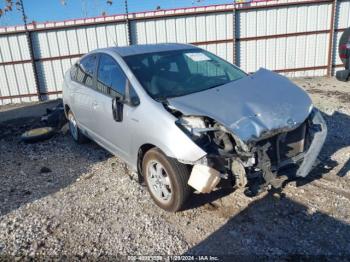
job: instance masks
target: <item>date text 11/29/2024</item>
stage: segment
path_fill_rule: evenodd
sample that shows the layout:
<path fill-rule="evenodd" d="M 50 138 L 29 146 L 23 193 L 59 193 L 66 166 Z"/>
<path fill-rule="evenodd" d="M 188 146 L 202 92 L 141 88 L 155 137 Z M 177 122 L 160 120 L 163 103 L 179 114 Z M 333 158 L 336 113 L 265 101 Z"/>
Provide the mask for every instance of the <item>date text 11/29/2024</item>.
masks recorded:
<path fill-rule="evenodd" d="M 189 256 L 183 255 L 178 255 L 180 256 L 175 255 L 171 256 L 163 256 L 155 255 L 157 256 L 137 255 L 131 255 L 133 256 L 128 256 L 128 261 L 218 261 L 222 260 L 217 256 L 203 255 L 191 256 L 190 254 Z"/>

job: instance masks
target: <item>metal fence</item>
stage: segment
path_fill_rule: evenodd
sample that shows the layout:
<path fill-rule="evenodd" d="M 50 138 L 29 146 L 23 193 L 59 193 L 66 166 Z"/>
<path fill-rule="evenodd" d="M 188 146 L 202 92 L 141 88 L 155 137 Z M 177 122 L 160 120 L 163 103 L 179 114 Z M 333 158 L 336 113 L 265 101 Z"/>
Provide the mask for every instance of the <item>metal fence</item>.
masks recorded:
<path fill-rule="evenodd" d="M 263 67 L 291 76 L 316 76 L 331 75 L 341 65 L 337 49 L 339 38 L 344 29 L 350 26 L 350 0 L 296 0 L 291 1 L 270 1 L 258 3 L 220 5 L 155 11 L 129 14 L 128 18 L 124 15 L 119 15 L 27 25 L 30 37 L 26 38 L 24 26 L 0 28 L 0 104 L 34 101 L 55 98 L 61 96 L 61 84 L 64 72 L 82 55 L 93 49 L 118 45 L 157 43 L 169 42 L 190 43 L 202 47 L 239 66 L 247 72 L 253 72 Z"/>

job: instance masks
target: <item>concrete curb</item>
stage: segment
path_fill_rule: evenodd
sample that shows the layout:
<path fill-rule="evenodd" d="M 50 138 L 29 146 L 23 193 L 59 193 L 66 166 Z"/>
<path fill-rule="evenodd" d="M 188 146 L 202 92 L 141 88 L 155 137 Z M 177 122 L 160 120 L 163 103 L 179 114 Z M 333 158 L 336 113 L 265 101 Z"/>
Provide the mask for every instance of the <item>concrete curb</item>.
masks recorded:
<path fill-rule="evenodd" d="M 10 105 L 1 106 L 0 109 L 0 123 L 6 121 L 12 120 L 20 118 L 33 117 L 39 117 L 45 114 L 46 114 L 46 109 L 55 107 L 55 106 L 59 105 L 62 101 L 61 99 L 55 99 L 57 100 L 52 100 L 48 101 L 31 103 L 24 103 L 20 104 Z"/>

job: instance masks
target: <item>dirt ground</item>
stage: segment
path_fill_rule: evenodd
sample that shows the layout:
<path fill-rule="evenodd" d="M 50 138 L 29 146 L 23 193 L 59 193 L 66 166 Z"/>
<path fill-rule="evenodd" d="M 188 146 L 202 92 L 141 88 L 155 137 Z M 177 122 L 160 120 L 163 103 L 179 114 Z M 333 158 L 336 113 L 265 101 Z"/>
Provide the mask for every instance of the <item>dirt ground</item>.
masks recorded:
<path fill-rule="evenodd" d="M 93 143 L 76 145 L 64 129 L 48 141 L 33 144 L 22 144 L 18 135 L 32 123 L 21 120 L 14 123 L 0 124 L 0 256 L 11 258 L 29 256 L 33 257 L 90 258 L 125 259 L 125 255 L 227 255 L 250 256 L 262 255 L 271 257 L 280 256 L 292 259 L 297 255 L 311 255 L 338 256 L 343 259 L 350 258 L 350 83 L 343 83 L 327 78 L 292 79 L 310 94 L 315 104 L 323 113 L 329 129 L 328 137 L 320 157 L 322 162 L 307 179 L 291 182 L 285 187 L 281 196 L 266 193 L 254 198 L 247 198 L 241 190 L 220 190 L 207 195 L 194 195 L 185 211 L 174 214 L 164 212 L 153 204 L 145 188 L 138 184 L 136 175 L 130 172 L 123 162 Z"/>

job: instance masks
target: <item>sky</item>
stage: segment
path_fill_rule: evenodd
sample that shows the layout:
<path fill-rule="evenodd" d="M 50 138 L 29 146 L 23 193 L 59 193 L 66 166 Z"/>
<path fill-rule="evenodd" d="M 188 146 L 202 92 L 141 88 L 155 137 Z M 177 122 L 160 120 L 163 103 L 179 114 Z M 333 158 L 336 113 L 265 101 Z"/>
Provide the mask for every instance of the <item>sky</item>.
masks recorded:
<path fill-rule="evenodd" d="M 69 19 L 100 16 L 104 11 L 107 15 L 125 13 L 124 0 L 113 0 L 113 5 L 108 5 L 105 0 L 23 0 L 25 9 L 29 22 L 35 21 L 36 22 L 57 21 Z M 137 12 L 151 10 L 155 10 L 159 6 L 164 9 L 183 7 L 199 6 L 217 4 L 223 4 L 232 3 L 234 0 L 128 0 L 129 12 Z M 6 26 L 22 24 L 21 15 L 18 10 L 16 10 L 7 13 L 0 18 L 0 26 Z M 4 7 L 5 0 L 0 0 L 0 8 Z"/>

